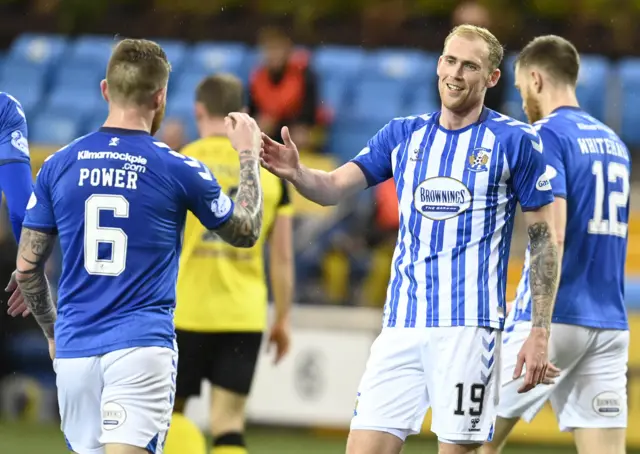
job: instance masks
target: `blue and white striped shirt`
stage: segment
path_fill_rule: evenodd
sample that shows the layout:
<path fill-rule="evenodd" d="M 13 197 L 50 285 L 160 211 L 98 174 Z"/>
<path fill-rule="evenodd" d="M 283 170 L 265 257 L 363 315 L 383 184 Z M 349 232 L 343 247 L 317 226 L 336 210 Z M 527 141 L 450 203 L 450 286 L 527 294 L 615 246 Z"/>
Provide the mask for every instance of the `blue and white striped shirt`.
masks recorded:
<path fill-rule="evenodd" d="M 540 138 L 531 126 L 485 108 L 478 122 L 462 129 L 451 131 L 439 126 L 440 112 L 422 116 L 394 119 L 378 132 L 352 161 L 362 169 L 370 187 L 394 177 L 399 203 L 400 225 L 384 312 L 383 327 L 485 326 L 502 329 L 504 322 L 507 264 L 517 200 L 524 210 L 535 210 L 554 201 L 546 175 Z"/>

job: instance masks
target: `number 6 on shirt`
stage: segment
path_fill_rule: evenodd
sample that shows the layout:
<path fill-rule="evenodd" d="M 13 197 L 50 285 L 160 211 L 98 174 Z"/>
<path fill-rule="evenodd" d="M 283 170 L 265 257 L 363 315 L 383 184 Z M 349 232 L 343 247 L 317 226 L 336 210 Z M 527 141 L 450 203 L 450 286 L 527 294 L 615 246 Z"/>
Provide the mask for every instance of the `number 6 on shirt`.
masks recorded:
<path fill-rule="evenodd" d="M 84 259 L 84 267 L 89 274 L 103 276 L 118 276 L 126 269 L 127 248 L 128 236 L 122 229 L 118 228 L 100 226 L 99 220 L 102 211 L 111 211 L 115 218 L 129 218 L 129 202 L 123 195 L 107 195 L 93 194 L 85 201 Z M 111 257 L 107 259 L 99 259 L 100 244 L 111 244 Z"/>

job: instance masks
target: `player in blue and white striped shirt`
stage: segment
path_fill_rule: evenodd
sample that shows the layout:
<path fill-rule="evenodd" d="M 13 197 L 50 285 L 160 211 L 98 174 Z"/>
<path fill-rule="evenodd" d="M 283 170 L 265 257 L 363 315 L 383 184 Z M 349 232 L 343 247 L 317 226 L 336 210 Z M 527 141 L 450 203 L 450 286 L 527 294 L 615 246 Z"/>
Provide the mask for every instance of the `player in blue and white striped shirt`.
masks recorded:
<path fill-rule="evenodd" d="M 530 269 L 531 261 L 528 253 L 514 306 L 507 319 L 503 349 L 502 379 L 503 383 L 494 440 L 484 448 L 483 454 L 496 454 L 509 433 L 520 418 L 530 422 L 548 399 L 551 403 L 562 431 L 573 432 L 579 454 L 621 454 L 625 452 L 625 435 L 627 424 L 627 365 L 629 346 L 629 330 L 624 298 L 624 277 L 629 211 L 630 154 L 618 136 L 608 127 L 580 109 L 576 94 L 580 62 L 578 52 L 570 42 L 558 36 L 543 36 L 535 39 L 523 49 L 516 63 L 516 84 L 522 94 L 524 110 L 544 141 L 547 175 L 553 185 L 555 222 L 562 265 L 562 270 L 554 313 L 549 356 L 562 371 L 554 386 L 537 388 L 523 397 L 517 393 L 521 380 L 511 379 L 515 353 L 529 334 L 532 318 Z"/>
<path fill-rule="evenodd" d="M 466 25 L 454 29 L 447 38 L 437 69 L 443 110 L 435 113 L 392 120 L 376 134 L 352 161 L 330 173 L 304 168 L 286 127 L 283 131 L 284 146 L 264 136 L 262 163 L 268 170 L 292 182 L 304 197 L 324 205 L 333 205 L 346 196 L 394 177 L 399 200 L 400 228 L 392 266 L 382 331 L 374 344 L 359 390 L 346 451 L 351 454 L 399 454 L 406 436 L 419 432 L 428 407 L 433 409 L 432 431 L 439 436 L 441 453 L 469 453 L 491 436 L 499 383 L 497 369 L 504 320 L 507 264 L 516 203 L 524 209 L 533 248 L 534 329 L 518 358 L 528 366 L 523 392 L 544 381 L 547 365 L 546 352 L 558 267 L 550 207 L 553 197 L 545 172 L 541 140 L 532 127 L 483 107 L 486 89 L 497 85 L 503 50 L 497 39 L 486 29 Z"/>

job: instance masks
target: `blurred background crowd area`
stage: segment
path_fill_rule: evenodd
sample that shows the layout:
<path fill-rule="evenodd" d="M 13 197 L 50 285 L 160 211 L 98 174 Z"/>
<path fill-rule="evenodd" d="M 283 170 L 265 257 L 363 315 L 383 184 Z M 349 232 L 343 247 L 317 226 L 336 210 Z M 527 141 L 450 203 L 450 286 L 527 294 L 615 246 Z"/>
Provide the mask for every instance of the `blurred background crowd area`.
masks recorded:
<path fill-rule="evenodd" d="M 172 66 L 166 121 L 157 136 L 177 151 L 197 137 L 193 108 L 195 86 L 207 75 L 219 72 L 235 73 L 245 82 L 247 107 L 265 132 L 279 139 L 280 126 L 289 125 L 307 166 L 330 170 L 356 155 L 372 135 L 393 117 L 425 113 L 439 109 L 435 70 L 444 38 L 453 25 L 468 23 L 489 27 L 506 46 L 501 83 L 487 93 L 486 106 L 525 121 L 519 95 L 513 86 L 513 56 L 533 36 L 555 32 L 574 41 L 583 58 L 577 94 L 584 108 L 619 132 L 635 156 L 640 150 L 640 30 L 635 26 L 640 18 L 640 0 L 488 0 L 484 1 L 424 0 L 206 0 L 0 0 L 0 89 L 20 100 L 28 117 L 33 177 L 47 156 L 76 137 L 96 129 L 106 119 L 107 107 L 98 90 L 113 43 L 122 37 L 143 37 L 156 40 L 164 47 Z M 302 305 L 379 308 L 383 306 L 398 226 L 398 209 L 394 183 L 390 180 L 334 207 L 322 208 L 293 194 L 295 209 L 296 304 Z M 51 384 L 52 375 L 41 335 L 32 319 L 11 319 L 0 310 L 0 377 L 18 371 Z M 630 310 L 640 309 L 640 215 L 638 173 L 633 171 L 626 296 Z M 14 267 L 16 250 L 3 201 L 0 217 L 0 281 L 7 281 Z M 517 218 L 509 267 L 508 294 L 514 298 L 527 240 L 520 213 Z M 0 407 L 0 415 L 28 409 L 27 401 L 15 403 L 14 397 L 29 394 L 29 385 L 22 384 L 7 391 L 12 405 Z M 47 265 L 54 291 L 60 269 L 57 251 Z M 630 374 L 640 375 L 640 353 L 637 364 L 630 365 Z"/>

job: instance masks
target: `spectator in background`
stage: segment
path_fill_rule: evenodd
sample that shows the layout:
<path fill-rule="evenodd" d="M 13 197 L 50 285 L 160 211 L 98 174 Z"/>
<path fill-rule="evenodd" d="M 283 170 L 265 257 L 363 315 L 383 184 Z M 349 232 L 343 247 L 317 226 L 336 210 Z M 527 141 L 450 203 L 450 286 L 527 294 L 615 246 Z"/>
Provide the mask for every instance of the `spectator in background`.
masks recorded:
<path fill-rule="evenodd" d="M 180 119 L 166 119 L 160 133 L 160 140 L 169 146 L 173 151 L 178 151 L 186 144 L 186 137 L 184 125 Z"/>
<path fill-rule="evenodd" d="M 312 133 L 319 110 L 318 103 L 316 78 L 309 66 L 309 56 L 307 52 L 294 50 L 293 42 L 282 30 L 275 28 L 265 28 L 259 32 L 258 43 L 263 55 L 263 64 L 254 71 L 250 79 L 249 108 L 250 115 L 256 118 L 261 129 L 276 140 L 282 141 L 280 132 L 283 125 L 288 125 L 292 137 L 302 151 L 314 147 Z"/>
<path fill-rule="evenodd" d="M 491 13 L 485 6 L 475 1 L 471 0 L 460 3 L 453 12 L 451 17 L 453 27 L 464 24 L 479 26 L 484 28 L 491 29 Z M 506 83 L 505 79 L 501 79 L 497 85 L 486 92 L 484 105 L 489 108 L 501 112 L 505 111 L 506 91 Z M 504 59 L 499 68 L 504 76 Z"/>

